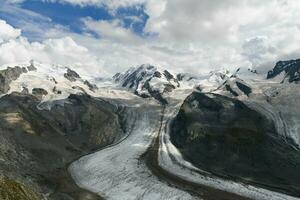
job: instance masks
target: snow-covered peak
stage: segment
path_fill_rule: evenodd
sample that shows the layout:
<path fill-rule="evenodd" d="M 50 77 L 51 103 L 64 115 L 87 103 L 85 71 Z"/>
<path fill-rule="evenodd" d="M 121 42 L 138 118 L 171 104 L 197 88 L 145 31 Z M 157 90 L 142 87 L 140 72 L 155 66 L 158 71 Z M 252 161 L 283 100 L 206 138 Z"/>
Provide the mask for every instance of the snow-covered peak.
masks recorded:
<path fill-rule="evenodd" d="M 179 77 L 180 82 L 183 87 L 192 88 L 196 88 L 201 90 L 204 92 L 209 92 L 216 89 L 217 88 L 225 82 L 231 77 L 236 73 L 234 73 L 229 70 L 225 69 L 221 69 L 219 70 L 215 70 L 210 72 L 206 74 L 197 75 L 193 75 L 186 73 L 176 75 Z"/>
<path fill-rule="evenodd" d="M 13 64 L 5 65 L 0 67 L 0 95 L 9 94 L 13 92 L 19 92 L 34 95 L 43 102 L 52 102 L 56 100 L 63 99 L 67 98 L 70 94 L 85 93 L 91 95 L 95 94 L 98 88 L 95 84 L 92 84 L 87 74 L 83 73 L 83 75 L 69 67 L 49 64 L 36 63 L 30 62 L 32 63 L 17 64 Z"/>
<path fill-rule="evenodd" d="M 226 69 L 223 69 L 219 70 L 211 71 L 209 74 L 209 81 L 214 82 L 221 84 L 231 77 L 232 77 L 233 74 L 230 70 Z"/>
<path fill-rule="evenodd" d="M 166 70 L 158 69 L 160 68 L 147 64 L 143 64 L 143 65 L 136 67 L 131 68 L 123 73 L 118 73 L 113 77 L 114 81 L 123 87 L 127 88 L 131 90 L 136 94 L 140 96 L 145 98 L 149 97 L 153 97 L 158 100 L 162 103 L 168 103 L 163 99 L 164 94 L 168 93 L 177 88 L 181 86 L 175 75 Z"/>
<path fill-rule="evenodd" d="M 248 68 L 238 68 L 234 70 L 231 70 L 223 68 L 221 69 L 212 71 L 207 74 L 197 75 L 193 75 L 186 73 L 181 74 L 177 74 L 177 76 L 182 86 L 191 88 L 191 87 L 199 89 L 204 92 L 210 92 L 215 91 L 219 89 L 223 86 L 227 84 L 228 85 L 233 85 L 231 84 L 232 82 L 234 86 L 235 85 L 237 80 L 238 84 L 241 82 L 245 83 L 246 82 L 258 82 L 263 81 L 265 80 L 265 76 L 264 74 L 260 74 L 257 70 Z"/>

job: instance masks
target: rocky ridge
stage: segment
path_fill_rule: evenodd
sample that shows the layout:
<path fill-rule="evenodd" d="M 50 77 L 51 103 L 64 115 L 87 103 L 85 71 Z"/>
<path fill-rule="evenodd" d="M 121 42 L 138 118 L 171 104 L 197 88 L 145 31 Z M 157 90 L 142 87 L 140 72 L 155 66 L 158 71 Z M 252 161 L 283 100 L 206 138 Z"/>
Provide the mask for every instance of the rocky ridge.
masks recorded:
<path fill-rule="evenodd" d="M 114 75 L 113 80 L 123 87 L 127 88 L 132 91 L 137 95 L 143 98 L 147 98 L 152 97 L 156 99 L 163 104 L 168 104 L 164 97 L 165 94 L 172 92 L 172 91 L 177 88 L 181 86 L 177 78 L 167 70 L 161 70 L 151 65 L 145 64 L 136 68 L 132 68 L 124 73 L 118 73 Z"/>
<path fill-rule="evenodd" d="M 282 73 L 284 73 L 282 81 L 282 83 L 287 81 L 291 83 L 292 82 L 299 83 L 300 79 L 300 59 L 295 59 L 297 60 L 293 60 L 281 61 L 277 62 L 274 68 L 268 72 L 267 77 L 267 79 L 270 79 L 275 77 L 281 74 Z"/>

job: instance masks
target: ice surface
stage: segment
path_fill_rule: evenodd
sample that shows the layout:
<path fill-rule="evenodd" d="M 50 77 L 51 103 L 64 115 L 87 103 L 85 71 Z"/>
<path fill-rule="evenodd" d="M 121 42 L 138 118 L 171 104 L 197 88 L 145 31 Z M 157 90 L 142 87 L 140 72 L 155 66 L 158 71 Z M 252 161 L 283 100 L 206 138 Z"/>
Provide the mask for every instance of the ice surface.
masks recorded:
<path fill-rule="evenodd" d="M 172 199 L 196 199 L 186 192 L 176 188 L 172 187 L 161 181 L 153 175 L 143 162 L 139 161 L 140 156 L 147 150 L 153 139 L 157 136 L 160 122 L 161 107 L 155 102 L 147 102 L 138 100 L 135 104 L 139 104 L 139 108 L 132 108 L 132 111 L 128 117 L 132 119 L 134 127 L 128 138 L 118 144 L 82 158 L 75 162 L 70 166 L 69 170 L 76 183 L 81 187 L 99 194 L 108 199 L 113 199 L 117 200 L 122 199 L 147 199 L 151 200 Z"/>

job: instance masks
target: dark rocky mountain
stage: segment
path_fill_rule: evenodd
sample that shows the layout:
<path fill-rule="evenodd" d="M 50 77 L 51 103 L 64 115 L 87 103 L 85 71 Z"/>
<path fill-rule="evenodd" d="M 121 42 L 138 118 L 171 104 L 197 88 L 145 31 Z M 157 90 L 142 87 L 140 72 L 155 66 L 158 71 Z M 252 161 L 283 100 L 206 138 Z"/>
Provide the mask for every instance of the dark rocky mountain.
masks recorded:
<path fill-rule="evenodd" d="M 27 73 L 27 69 L 24 67 L 22 68 L 18 66 L 12 68 L 10 67 L 6 68 L 8 69 L 2 70 L 0 72 L 0 94 L 3 94 L 8 92 L 10 88 L 10 83 L 15 80 L 19 78 L 22 73 Z"/>
<path fill-rule="evenodd" d="M 84 85 L 88 86 L 89 90 L 92 90 L 90 91 L 95 92 L 97 89 L 98 91 L 98 88 L 96 84 L 93 84 L 86 80 L 84 81 Z"/>
<path fill-rule="evenodd" d="M 29 66 L 25 67 L 21 67 L 17 66 L 13 67 L 7 67 L 6 69 L 2 70 L 0 70 L 0 95 L 3 94 L 7 93 L 10 89 L 10 83 L 13 81 L 18 79 L 21 75 L 21 74 L 26 73 L 30 71 L 36 71 L 36 69 L 32 62 Z"/>
<path fill-rule="evenodd" d="M 151 65 L 145 64 L 136 68 L 132 68 L 124 73 L 118 73 L 113 76 L 113 80 L 119 84 L 123 87 L 127 88 L 133 91 L 135 94 L 144 98 L 152 97 L 156 99 L 163 104 L 167 104 L 167 102 L 163 96 L 166 93 L 170 92 L 176 88 L 180 87 L 180 84 L 177 78 L 167 70 L 160 70 L 156 67 Z"/>
<path fill-rule="evenodd" d="M 80 189 L 72 180 L 67 171 L 67 167 L 70 162 L 88 153 L 117 141 L 122 137 L 124 127 L 122 125 L 124 119 L 122 116 L 123 112 L 117 106 L 100 99 L 85 95 L 71 95 L 60 103 L 55 104 L 50 110 L 39 110 L 40 99 L 34 95 L 17 93 L 13 93 L 0 98 L 0 174 L 5 175 L 0 178 L 0 199 L 6 199 L 7 194 L 9 200 L 13 198 L 20 200 L 41 200 L 43 195 L 47 196 L 47 199 L 60 200 L 70 199 L 91 200 L 101 199 L 90 192 Z M 36 96 L 43 94 L 43 90 L 35 89 Z"/>
<path fill-rule="evenodd" d="M 64 75 L 65 78 L 72 82 L 74 82 L 79 79 L 81 79 L 80 75 L 75 71 L 70 69 L 71 68 L 67 68 L 67 71 Z"/>
<path fill-rule="evenodd" d="M 300 80 L 300 59 L 297 59 L 295 60 L 281 61 L 277 62 L 274 68 L 268 72 L 267 77 L 267 79 L 270 79 L 275 77 L 282 73 L 284 73 L 284 77 L 282 81 L 282 82 L 286 82 L 285 81 L 298 83 Z"/>
<path fill-rule="evenodd" d="M 173 143 L 182 153 L 185 158 L 198 167 L 214 174 L 225 178 L 237 180 L 293 195 L 299 197 L 300 191 L 300 177 L 299 173 L 294 173 L 300 170 L 300 156 L 299 151 L 277 134 L 273 121 L 258 112 L 247 107 L 243 102 L 227 97 L 215 94 L 207 94 L 194 92 L 186 99 L 179 112 L 172 124 L 171 139 Z"/>

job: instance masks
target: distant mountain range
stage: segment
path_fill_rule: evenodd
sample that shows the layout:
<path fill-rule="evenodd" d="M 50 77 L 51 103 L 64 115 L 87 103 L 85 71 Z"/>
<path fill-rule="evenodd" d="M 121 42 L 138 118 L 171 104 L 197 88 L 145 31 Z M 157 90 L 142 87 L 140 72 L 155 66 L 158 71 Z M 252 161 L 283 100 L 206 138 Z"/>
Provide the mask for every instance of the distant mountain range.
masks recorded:
<path fill-rule="evenodd" d="M 123 181 L 118 177 L 112 177 L 114 181 L 113 186 L 107 185 L 107 190 L 114 187 L 116 182 L 128 181 L 127 177 L 134 182 L 134 191 L 137 184 L 131 174 L 147 179 L 149 170 L 145 172 L 140 168 L 161 163 L 156 160 L 145 161 L 147 152 L 151 154 L 163 144 L 172 146 L 181 153 L 174 155 L 170 152 L 172 163 L 177 155 L 182 155 L 185 163 L 189 163 L 215 178 L 228 179 L 234 184 L 242 183 L 264 188 L 273 191 L 299 197 L 300 188 L 298 171 L 300 170 L 300 113 L 299 89 L 300 75 L 300 59 L 279 62 L 266 74 L 261 74 L 255 70 L 237 68 L 234 72 L 223 68 L 203 75 L 185 73 L 175 73 L 161 68 L 146 64 L 115 74 L 108 85 L 103 79 L 96 79 L 82 71 L 71 66 L 62 66 L 33 62 L 0 67 L 0 198 L 4 199 L 1 188 L 13 196 L 7 200 L 35 200 L 48 199 L 52 200 L 71 199 L 96 200 L 103 199 L 97 194 L 93 193 L 89 186 L 96 187 L 102 192 L 99 181 L 102 176 L 95 176 L 86 171 L 92 181 L 83 186 L 91 192 L 77 186 L 67 170 L 70 163 L 80 157 L 109 146 L 114 156 L 111 160 L 94 160 L 92 170 L 101 171 L 98 164 L 103 162 L 105 170 L 112 170 L 108 181 L 115 173 L 115 168 L 104 163 L 114 162 L 121 166 L 121 174 L 127 170 L 127 163 L 140 169 L 126 175 Z M 162 179 L 178 172 L 171 167 L 167 173 L 155 168 L 155 174 L 163 173 Z M 197 171 L 193 170 L 184 176 L 173 177 L 165 181 L 179 182 Z M 126 149 L 132 148 L 138 152 L 118 152 L 119 147 Z M 120 142 L 133 139 L 129 137 L 132 132 L 136 134 L 131 143 Z M 241 194 L 240 190 L 227 189 L 226 191 Z M 126 182 L 124 191 L 128 190 L 131 182 Z M 163 134 L 170 134 L 170 143 Z M 158 134 L 164 140 L 155 140 Z M 178 169 L 190 169 L 184 165 Z M 126 162 L 117 162 L 124 157 Z M 151 127 L 155 121 L 158 127 Z M 211 188 L 218 187 L 223 184 L 218 184 Z M 166 184 L 163 180 L 158 184 Z M 189 189 L 193 190 L 195 183 Z M 176 185 L 176 190 L 182 190 Z M 265 192 L 260 190 L 259 195 Z M 145 152 L 140 151 L 143 147 Z"/>

